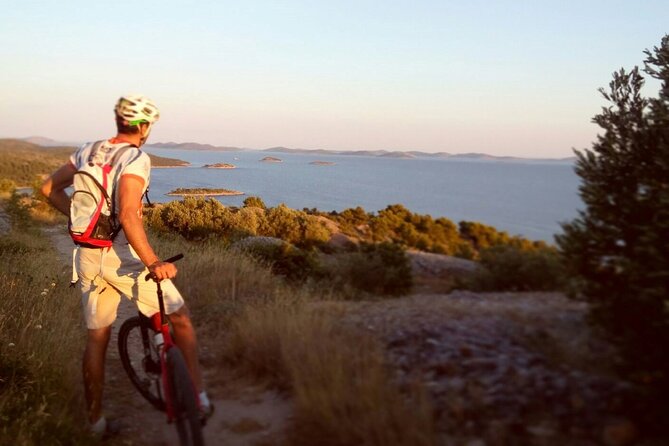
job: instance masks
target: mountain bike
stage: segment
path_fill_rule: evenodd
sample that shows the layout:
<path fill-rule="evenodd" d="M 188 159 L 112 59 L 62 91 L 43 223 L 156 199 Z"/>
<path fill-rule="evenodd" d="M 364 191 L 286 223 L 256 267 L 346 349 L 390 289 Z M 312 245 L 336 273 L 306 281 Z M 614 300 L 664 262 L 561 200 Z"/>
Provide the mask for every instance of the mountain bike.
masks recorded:
<path fill-rule="evenodd" d="M 181 445 L 203 446 L 202 424 L 199 408 L 199 398 L 188 370 L 182 353 L 173 341 L 165 312 L 162 288 L 157 281 L 157 292 L 159 311 L 151 317 L 146 317 L 141 312 L 123 322 L 118 337 L 118 347 L 123 366 L 130 380 L 144 398 L 158 410 L 166 412 L 168 423 L 175 423 Z M 164 261 L 172 263 L 182 258 L 182 253 Z M 153 280 L 152 274 L 147 274 L 144 280 Z"/>

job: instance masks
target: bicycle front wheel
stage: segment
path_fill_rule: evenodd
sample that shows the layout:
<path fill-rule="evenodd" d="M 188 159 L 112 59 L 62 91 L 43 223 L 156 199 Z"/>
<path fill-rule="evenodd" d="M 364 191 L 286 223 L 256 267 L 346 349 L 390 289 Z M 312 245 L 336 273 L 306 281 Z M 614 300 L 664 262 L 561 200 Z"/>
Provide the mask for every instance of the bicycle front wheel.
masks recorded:
<path fill-rule="evenodd" d="M 126 320 L 122 325 L 118 337 L 119 354 L 124 368 L 130 380 L 144 398 L 160 411 L 166 411 L 161 380 L 161 368 L 159 355 L 148 327 L 142 324 L 140 317 L 136 316 Z"/>
<path fill-rule="evenodd" d="M 169 390 L 171 393 L 171 400 L 174 410 L 175 422 L 181 445 L 196 446 L 204 445 L 202 429 L 195 388 L 193 384 L 183 356 L 181 352 L 176 346 L 167 350 L 167 372 L 170 385 Z"/>

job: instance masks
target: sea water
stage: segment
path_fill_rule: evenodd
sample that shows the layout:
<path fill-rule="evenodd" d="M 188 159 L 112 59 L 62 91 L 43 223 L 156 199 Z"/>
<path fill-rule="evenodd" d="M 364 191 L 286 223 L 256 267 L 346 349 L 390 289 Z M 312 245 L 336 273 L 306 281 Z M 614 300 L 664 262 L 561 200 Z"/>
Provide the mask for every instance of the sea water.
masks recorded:
<path fill-rule="evenodd" d="M 181 159 L 191 163 L 190 167 L 153 169 L 150 194 L 152 201 L 169 201 L 176 198 L 164 195 L 177 187 L 206 187 L 238 190 L 246 195 L 216 197 L 225 205 L 240 206 L 247 196 L 259 196 L 269 207 L 283 203 L 294 209 L 313 208 L 328 211 L 360 206 L 369 212 L 375 212 L 393 204 L 401 204 L 413 212 L 447 218 L 456 223 L 463 220 L 480 222 L 515 235 L 552 242 L 554 234 L 561 232 L 560 223 L 573 219 L 583 206 L 577 193 L 579 181 L 570 162 L 510 161 L 481 161 L 423 158 L 404 159 L 345 155 L 321 155 L 248 151 L 226 152 L 147 148 L 147 152 L 162 156 Z M 202 166 L 221 162 L 233 164 L 236 169 L 209 169 Z M 282 162 L 264 162 L 260 160 L 267 156 L 279 158 Z M 331 162 L 335 165 L 313 165 L 314 161 Z"/>

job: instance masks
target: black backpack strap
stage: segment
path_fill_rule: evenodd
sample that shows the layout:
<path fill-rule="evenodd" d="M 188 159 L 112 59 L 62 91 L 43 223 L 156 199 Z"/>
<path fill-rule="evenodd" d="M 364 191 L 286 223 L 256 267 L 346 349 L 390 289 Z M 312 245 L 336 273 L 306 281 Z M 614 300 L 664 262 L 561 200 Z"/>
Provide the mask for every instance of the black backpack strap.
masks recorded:
<path fill-rule="evenodd" d="M 150 200 L 149 197 L 149 191 L 150 187 L 148 185 L 143 195 L 146 200 L 148 208 L 149 207 L 153 207 L 153 205 Z"/>

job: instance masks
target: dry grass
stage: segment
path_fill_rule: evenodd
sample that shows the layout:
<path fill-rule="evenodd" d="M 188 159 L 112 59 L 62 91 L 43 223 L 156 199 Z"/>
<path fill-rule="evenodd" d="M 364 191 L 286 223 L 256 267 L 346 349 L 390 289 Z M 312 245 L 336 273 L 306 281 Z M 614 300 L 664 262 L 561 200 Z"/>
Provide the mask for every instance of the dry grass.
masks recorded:
<path fill-rule="evenodd" d="M 80 360 L 84 338 L 80 320 L 80 301 L 75 290 L 68 288 L 69 282 L 50 247 L 39 231 L 24 224 L 22 230 L 0 235 L 0 281 L 3 296 L 0 300 L 0 443 L 17 445 L 50 444 L 86 444 L 91 440 L 81 428 L 84 417 L 81 387 Z"/>
<path fill-rule="evenodd" d="M 333 312 L 320 310 L 307 305 L 285 305 L 279 301 L 263 306 L 249 306 L 230 328 L 231 334 L 226 344 L 225 356 L 236 363 L 247 373 L 269 377 L 275 385 L 290 389 L 296 404 L 294 443 L 343 445 L 356 444 L 385 445 L 427 445 L 435 443 L 431 408 L 423 393 L 416 387 L 409 396 L 402 394 L 391 380 L 380 345 L 370 335 L 351 329 L 344 329 Z"/>
<path fill-rule="evenodd" d="M 211 346 L 223 367 L 233 366 L 241 375 L 254 377 L 268 384 L 288 391 L 296 401 L 295 428 L 290 436 L 294 444 L 348 445 L 352 444 L 387 445 L 429 445 L 435 443 L 432 410 L 423 392 L 416 388 L 409 395 L 401 393 L 390 377 L 381 346 L 371 336 L 339 323 L 336 305 L 316 306 L 309 304 L 326 296 L 315 296 L 313 290 L 289 287 L 270 273 L 268 268 L 257 263 L 242 253 L 227 250 L 217 241 L 194 244 L 178 239 L 163 238 L 155 238 L 155 246 L 164 258 L 182 251 L 187 257 L 179 267 L 178 285 L 184 292 L 194 314 L 196 324 L 203 327 L 205 333 L 216 330 L 218 344 Z"/>

